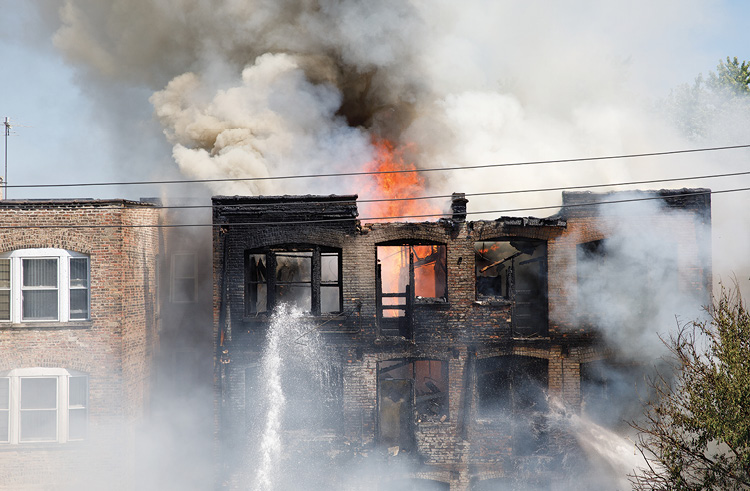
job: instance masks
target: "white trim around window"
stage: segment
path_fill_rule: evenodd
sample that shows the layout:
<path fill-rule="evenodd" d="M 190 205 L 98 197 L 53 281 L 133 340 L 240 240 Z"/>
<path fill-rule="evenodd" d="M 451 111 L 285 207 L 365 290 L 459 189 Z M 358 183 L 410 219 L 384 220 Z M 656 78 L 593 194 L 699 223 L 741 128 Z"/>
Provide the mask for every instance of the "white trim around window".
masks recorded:
<path fill-rule="evenodd" d="M 88 423 L 88 376 L 82 372 L 59 368 L 34 367 L 0 372 L 0 444 L 53 443 L 63 443 L 85 439 Z"/>
<path fill-rule="evenodd" d="M 51 248 L 33 248 L 0 253 L 0 321 L 16 323 L 29 322 L 60 322 L 88 320 L 90 316 L 90 266 L 88 256 L 73 251 Z"/>

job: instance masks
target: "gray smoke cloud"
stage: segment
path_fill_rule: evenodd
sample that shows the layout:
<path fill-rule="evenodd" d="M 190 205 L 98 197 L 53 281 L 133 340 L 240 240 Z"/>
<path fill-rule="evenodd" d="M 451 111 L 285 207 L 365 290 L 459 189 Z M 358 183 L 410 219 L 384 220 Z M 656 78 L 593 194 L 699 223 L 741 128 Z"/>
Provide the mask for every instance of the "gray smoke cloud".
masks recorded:
<path fill-rule="evenodd" d="M 81 84 L 100 108 L 102 123 L 122 142 L 123 163 L 146 166 L 166 160 L 160 153 L 167 141 L 175 164 L 148 169 L 154 177 L 178 170 L 187 178 L 202 179 L 360 171 L 373 157 L 372 137 L 382 137 L 406 146 L 418 167 L 445 167 L 621 154 L 746 143 L 750 112 L 737 105 L 711 104 L 716 110 L 695 114 L 705 104 L 675 92 L 671 104 L 655 104 L 675 83 L 696 77 L 693 34 L 708 29 L 717 21 L 716 4 L 696 0 L 634 1 L 618 5 L 590 0 L 573 2 L 445 1 L 227 0 L 219 3 L 206 0 L 67 0 L 37 4 L 54 33 L 54 43 L 78 70 Z M 426 174 L 426 194 L 479 193 L 746 171 L 746 151 Z M 743 192 L 713 197 L 714 273 L 726 280 L 734 271 L 742 284 L 750 279 L 746 245 L 750 240 L 750 222 Z M 648 267 L 654 282 L 667 281 L 671 258 L 662 237 L 633 240 L 625 220 L 616 221 L 623 232 L 609 242 L 611 262 L 633 276 L 627 290 L 645 301 L 641 272 Z M 352 193 L 360 191 L 358 180 L 303 180 L 211 183 L 212 194 Z M 592 304 L 590 311 L 615 345 L 626 338 L 634 347 L 659 347 L 654 327 L 629 324 L 627 308 L 620 317 L 598 313 Z M 471 197 L 469 212 L 560 205 L 560 192 Z M 677 182 L 653 187 L 705 186 L 720 189 L 747 186 L 747 178 Z M 666 294 L 653 315 L 667 331 L 681 305 Z M 594 283 L 588 287 L 600 296 L 607 293 Z M 554 209 L 516 213 L 546 215 Z"/>
<path fill-rule="evenodd" d="M 679 39 L 686 44 L 689 30 L 703 28 L 713 17 L 700 2 L 665 2 L 656 7 L 644 1 L 625 8 L 600 6 L 595 2 L 579 2 L 578 9 L 539 3 L 430 2 L 230 1 L 219 5 L 199 0 L 106 2 L 67 0 L 60 10 L 61 25 L 54 41 L 94 84 L 147 87 L 155 92 L 150 100 L 171 144 L 178 167 L 190 178 L 249 176 L 360 168 L 371 156 L 369 133 L 414 144 L 416 165 L 434 167 L 634 152 L 645 149 L 685 147 L 685 142 L 671 124 L 650 109 L 649 87 L 663 88 L 671 65 L 662 60 L 683 58 Z M 487 172 L 461 172 L 430 179 L 431 190 L 485 191 L 580 183 L 582 175 L 594 182 L 626 180 L 654 164 L 615 164 Z M 215 184 L 213 192 L 279 192 L 279 185 Z M 503 204 L 548 205 L 554 198 L 506 197 Z M 320 191 L 312 182 L 288 181 L 282 189 Z M 330 191 L 347 191 L 354 184 L 340 181 Z M 689 169 L 685 161 L 672 166 L 659 160 L 659 167 Z M 479 210 L 495 204 L 488 199 L 476 201 Z"/>

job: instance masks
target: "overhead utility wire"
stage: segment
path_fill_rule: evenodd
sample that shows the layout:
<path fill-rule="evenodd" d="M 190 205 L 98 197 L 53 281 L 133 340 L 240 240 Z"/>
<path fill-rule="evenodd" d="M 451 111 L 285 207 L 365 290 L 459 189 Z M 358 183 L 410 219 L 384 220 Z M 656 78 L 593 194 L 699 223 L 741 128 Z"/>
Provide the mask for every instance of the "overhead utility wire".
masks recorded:
<path fill-rule="evenodd" d="M 538 192 L 563 191 L 567 190 L 623 186 L 695 180 L 750 175 L 750 171 L 686 177 L 684 177 L 622 182 L 618 183 L 602 183 L 598 184 L 569 186 L 545 188 L 512 190 L 504 191 L 495 191 L 471 193 L 464 193 L 465 197 L 497 195 L 505 195 Z M 443 195 L 421 196 L 398 198 L 356 199 L 357 203 L 391 202 L 394 201 L 410 201 L 434 199 L 443 199 L 452 198 L 451 194 Z M 157 205 L 156 208 L 161 209 L 185 209 L 212 208 L 214 205 Z M 244 203 L 242 207 L 252 208 L 269 206 L 267 204 L 261 203 Z M 319 204 L 325 202 L 317 201 L 305 201 L 306 204 Z"/>
<path fill-rule="evenodd" d="M 437 217 L 450 218 L 453 213 L 437 213 L 432 214 L 358 218 L 359 217 L 292 221 L 219 223 L 173 224 L 138 225 L 16 225 L 0 226 L 0 229 L 75 229 L 98 228 L 166 228 L 197 227 L 261 226 L 280 225 L 290 225 L 328 223 L 350 221 L 377 221 L 416 218 L 432 218 Z M 561 205 L 555 205 L 497 210 L 490 210 L 470 212 L 467 211 L 467 215 L 495 214 L 548 209 L 563 209 L 580 207 L 654 200 L 661 200 L 695 196 L 720 194 L 745 191 L 750 191 L 749 187 L 715 191 L 713 190 L 688 193 L 678 193 L 665 196 L 655 196 L 604 201 L 599 201 Z"/>
<path fill-rule="evenodd" d="M 645 153 L 592 157 L 532 161 L 474 165 L 403 170 L 350 172 L 319 174 L 289 175 L 240 178 L 228 178 L 185 180 L 139 181 L 84 183 L 29 184 L 8 185 L 7 188 L 36 188 L 113 186 L 136 185 L 184 184 L 197 183 L 279 180 L 315 178 L 323 178 L 373 175 L 462 170 L 534 165 L 568 163 L 649 157 L 737 149 L 750 148 L 750 144 L 741 145 L 714 147 Z"/>

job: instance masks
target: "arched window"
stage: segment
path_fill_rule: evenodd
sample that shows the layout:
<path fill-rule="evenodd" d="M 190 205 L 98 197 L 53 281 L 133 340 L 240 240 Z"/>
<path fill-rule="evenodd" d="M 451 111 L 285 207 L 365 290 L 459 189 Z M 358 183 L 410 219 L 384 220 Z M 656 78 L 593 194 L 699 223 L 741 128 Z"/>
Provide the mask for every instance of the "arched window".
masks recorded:
<path fill-rule="evenodd" d="M 88 256 L 71 251 L 51 248 L 18 249 L 17 250 L 0 254 L 0 321 L 21 322 L 55 321 L 62 322 L 90 319 L 90 268 Z"/>
<path fill-rule="evenodd" d="M 0 444 L 15 444 L 45 442 L 64 442 L 82 440 L 86 437 L 88 414 L 88 376 L 82 372 L 59 368 L 34 367 L 0 372 Z"/>

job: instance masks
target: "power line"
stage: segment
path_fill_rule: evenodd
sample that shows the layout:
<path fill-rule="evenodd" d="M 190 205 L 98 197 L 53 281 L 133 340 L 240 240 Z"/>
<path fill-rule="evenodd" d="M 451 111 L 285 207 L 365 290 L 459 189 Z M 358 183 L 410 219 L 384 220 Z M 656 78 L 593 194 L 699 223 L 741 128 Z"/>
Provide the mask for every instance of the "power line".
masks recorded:
<path fill-rule="evenodd" d="M 140 181 L 81 183 L 29 184 L 8 185 L 7 187 L 18 188 L 85 187 L 109 186 L 144 185 L 183 184 L 226 182 L 279 180 L 344 177 L 391 174 L 431 172 L 494 168 L 533 165 L 586 162 L 661 156 L 750 148 L 750 144 L 678 150 L 655 152 L 592 157 L 547 160 L 474 165 L 404 170 L 347 172 L 336 173 L 253 177 L 243 178 L 227 178 L 183 180 Z"/>
<path fill-rule="evenodd" d="M 432 214 L 358 218 L 360 217 L 291 221 L 224 223 L 167 224 L 123 225 L 8 225 L 4 226 L 0 225 L 0 229 L 59 229 L 116 228 L 171 228 L 194 227 L 220 227 L 290 225 L 344 222 L 349 221 L 358 221 L 362 222 L 422 218 L 450 218 L 453 213 L 438 213 Z M 563 209 L 611 204 L 624 203 L 695 196 L 722 194 L 735 192 L 750 191 L 750 187 L 744 187 L 717 191 L 713 190 L 685 193 L 677 193 L 666 196 L 654 196 L 602 201 L 596 201 L 563 205 L 554 205 L 507 209 L 466 212 L 468 215 L 501 214 L 525 211 L 552 209 Z"/>
<path fill-rule="evenodd" d="M 495 191 L 471 193 L 463 193 L 467 197 L 532 193 L 587 189 L 610 187 L 685 181 L 750 175 L 750 171 L 685 177 L 658 179 L 609 183 L 543 188 L 500 191 Z M 452 194 L 441 195 L 421 196 L 395 198 L 357 199 L 357 203 L 368 203 L 402 201 L 430 200 L 431 199 L 448 199 L 452 197 Z M 212 205 L 163 205 L 165 206 L 155 206 L 160 209 L 183 209 L 212 208 Z M 247 208 L 262 207 L 267 206 L 267 204 L 259 203 L 247 203 L 240 205 Z M 315 201 L 307 201 L 304 203 L 313 204 L 322 203 Z"/>

